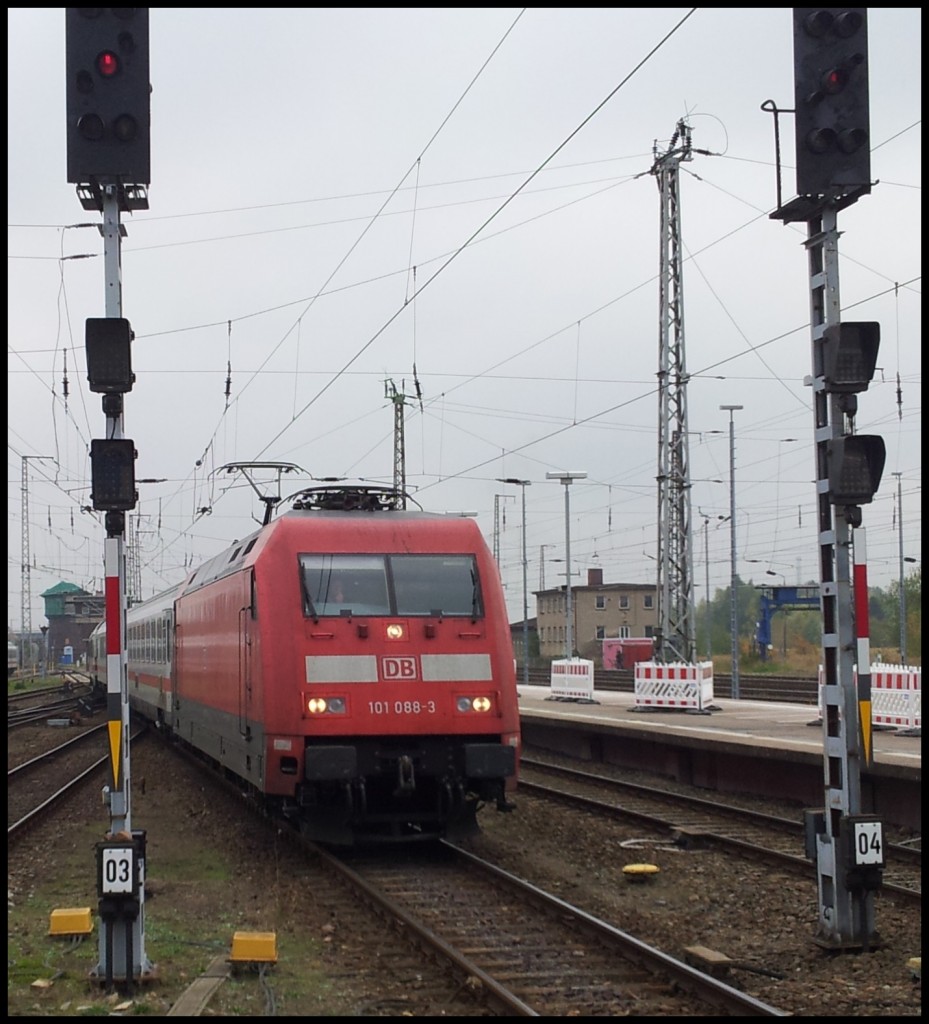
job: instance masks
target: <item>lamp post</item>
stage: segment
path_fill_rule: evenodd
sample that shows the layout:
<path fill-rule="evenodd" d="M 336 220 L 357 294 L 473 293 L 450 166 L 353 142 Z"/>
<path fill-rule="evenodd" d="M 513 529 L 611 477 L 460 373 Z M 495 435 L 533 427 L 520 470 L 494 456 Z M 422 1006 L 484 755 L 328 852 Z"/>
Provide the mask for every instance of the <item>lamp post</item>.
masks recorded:
<path fill-rule="evenodd" d="M 565 515 L 566 537 L 565 545 L 566 587 L 566 659 L 572 659 L 574 646 L 573 627 L 570 543 L 570 508 L 569 497 L 570 485 L 575 480 L 587 478 L 587 472 L 566 472 L 546 472 L 546 478 L 550 480 L 558 480 L 565 488 Z"/>
<path fill-rule="evenodd" d="M 735 504 L 735 466 L 734 421 L 733 413 L 743 409 L 743 405 L 720 405 L 720 410 L 729 412 L 730 481 L 730 567 L 731 571 L 730 584 L 730 619 L 732 660 L 731 671 L 731 697 L 736 700 L 740 698 L 739 671 L 739 650 L 737 588 L 737 550 Z"/>
<path fill-rule="evenodd" d="M 531 485 L 532 481 L 513 478 L 498 478 L 499 482 L 520 486 L 522 490 L 522 563 L 523 587 L 523 683 L 528 686 L 529 661 L 528 614 L 528 589 L 527 574 L 528 570 L 527 553 L 526 520 L 526 487 Z"/>

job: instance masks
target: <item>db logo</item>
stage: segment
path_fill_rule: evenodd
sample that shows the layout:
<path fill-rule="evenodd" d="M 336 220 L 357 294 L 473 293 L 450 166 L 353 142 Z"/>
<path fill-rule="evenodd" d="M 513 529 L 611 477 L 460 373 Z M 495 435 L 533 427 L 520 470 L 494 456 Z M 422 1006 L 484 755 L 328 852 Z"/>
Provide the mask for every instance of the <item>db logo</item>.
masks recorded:
<path fill-rule="evenodd" d="M 385 680 L 394 680 L 398 679 L 409 680 L 415 680 L 417 676 L 416 661 L 414 657 L 385 657 L 381 659 L 382 665 L 382 675 Z"/>

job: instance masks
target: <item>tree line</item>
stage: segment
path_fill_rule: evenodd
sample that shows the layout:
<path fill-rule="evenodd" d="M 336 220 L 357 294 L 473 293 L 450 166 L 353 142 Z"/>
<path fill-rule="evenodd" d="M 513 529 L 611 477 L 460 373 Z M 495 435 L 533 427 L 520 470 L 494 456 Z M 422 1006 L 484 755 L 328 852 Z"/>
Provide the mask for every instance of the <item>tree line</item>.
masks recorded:
<path fill-rule="evenodd" d="M 771 621 L 771 643 L 768 652 L 761 652 L 755 638 L 761 615 L 761 590 L 772 590 L 770 583 L 762 586 L 736 577 L 736 603 L 741 655 L 751 663 L 768 661 L 774 664 L 797 663 L 808 657 L 816 658 L 821 647 L 822 626 L 819 605 L 812 605 L 807 609 L 776 610 Z M 921 665 L 921 567 L 903 578 L 902 603 L 900 581 L 895 581 L 885 588 L 869 587 L 870 646 L 873 660 L 899 664 L 904 661 L 901 650 L 901 609 L 905 617 L 905 662 L 912 665 Z M 731 587 L 717 589 L 711 600 L 698 603 L 696 610 L 696 637 L 698 656 L 702 660 L 710 649 L 714 661 L 731 653 Z M 800 586 L 818 587 L 816 580 Z"/>

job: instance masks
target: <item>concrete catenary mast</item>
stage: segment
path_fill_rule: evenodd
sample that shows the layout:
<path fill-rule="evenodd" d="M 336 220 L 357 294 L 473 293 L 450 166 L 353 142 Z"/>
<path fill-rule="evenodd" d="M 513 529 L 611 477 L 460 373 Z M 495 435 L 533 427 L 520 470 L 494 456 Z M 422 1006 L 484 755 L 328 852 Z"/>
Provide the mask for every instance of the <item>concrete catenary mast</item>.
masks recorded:
<path fill-rule="evenodd" d="M 659 661 L 694 663 L 696 655 L 695 621 L 692 575 L 692 545 L 685 356 L 679 184 L 680 162 L 692 159 L 691 128 L 682 119 L 664 153 L 655 144 L 655 159 L 651 172 L 657 178 L 660 196 L 659 346 L 658 487 L 658 632 L 655 652 Z"/>

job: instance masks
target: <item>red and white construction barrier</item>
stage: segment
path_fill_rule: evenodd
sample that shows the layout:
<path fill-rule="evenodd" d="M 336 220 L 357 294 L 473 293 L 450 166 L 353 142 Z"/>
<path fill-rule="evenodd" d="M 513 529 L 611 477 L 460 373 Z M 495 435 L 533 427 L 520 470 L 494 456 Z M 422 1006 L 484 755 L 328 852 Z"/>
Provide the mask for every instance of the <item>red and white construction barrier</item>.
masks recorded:
<path fill-rule="evenodd" d="M 553 661 L 551 665 L 550 690 L 550 699 L 593 701 L 594 677 L 594 661 L 585 659 L 574 658 Z"/>
<path fill-rule="evenodd" d="M 872 725 L 911 730 L 921 730 L 921 667 L 902 666 L 879 663 L 871 665 L 871 691 Z M 822 719 L 823 703 L 824 672 L 821 665 L 819 671 L 819 715 Z M 857 665 L 855 671 L 855 682 L 857 686 Z"/>
<path fill-rule="evenodd" d="M 713 663 L 708 661 L 694 664 L 676 663 L 638 662 L 634 669 L 634 695 L 636 707 L 707 710 L 714 699 Z"/>

